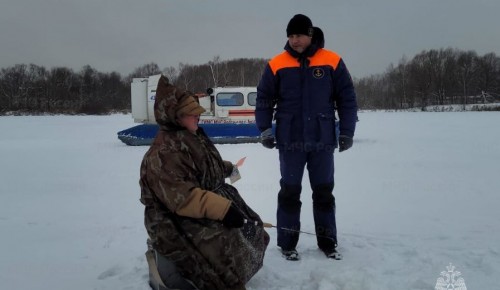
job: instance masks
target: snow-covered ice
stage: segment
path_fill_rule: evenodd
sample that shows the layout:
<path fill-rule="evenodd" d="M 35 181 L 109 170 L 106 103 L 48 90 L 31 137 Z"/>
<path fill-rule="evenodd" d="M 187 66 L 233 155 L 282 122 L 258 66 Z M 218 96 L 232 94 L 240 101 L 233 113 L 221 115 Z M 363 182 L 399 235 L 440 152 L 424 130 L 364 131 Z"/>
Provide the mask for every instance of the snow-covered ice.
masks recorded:
<path fill-rule="evenodd" d="M 451 263 L 460 271 L 468 289 L 498 289 L 500 269 L 500 137 L 500 112 L 456 112 L 440 113 L 418 112 L 361 112 L 353 148 L 343 153 L 335 153 L 336 179 L 335 189 L 340 249 L 344 256 L 342 261 L 329 260 L 318 250 L 313 236 L 301 235 L 298 247 L 303 259 L 298 262 L 285 261 L 277 250 L 275 229 L 269 229 L 271 240 L 263 267 L 247 285 L 248 289 L 433 289 L 440 274 Z M 146 233 L 143 224 L 143 207 L 139 200 L 139 166 L 147 146 L 131 147 L 119 142 L 116 132 L 134 125 L 130 115 L 105 116 L 46 116 L 0 117 L 0 289 L 49 289 L 53 290 L 124 289 L 147 290 Z M 259 144 L 240 144 L 236 145 L 217 145 L 224 159 L 235 162 L 246 155 L 245 164 L 240 169 L 242 179 L 235 184 L 245 199 L 266 221 L 274 223 L 279 174 L 278 151 L 265 149 Z M 306 172 L 303 184 L 302 230 L 313 231 L 311 195 Z"/>

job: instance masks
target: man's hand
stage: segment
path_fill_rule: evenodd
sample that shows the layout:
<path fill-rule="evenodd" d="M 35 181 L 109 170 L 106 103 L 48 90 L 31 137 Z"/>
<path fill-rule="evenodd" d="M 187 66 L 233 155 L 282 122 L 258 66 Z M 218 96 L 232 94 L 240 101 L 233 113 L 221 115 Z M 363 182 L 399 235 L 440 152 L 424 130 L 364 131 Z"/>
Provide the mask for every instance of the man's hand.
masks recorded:
<path fill-rule="evenodd" d="M 262 132 L 260 136 L 260 140 L 263 146 L 269 149 L 273 149 L 276 145 L 276 143 L 274 135 L 272 131 L 272 128 L 268 128 Z"/>
<path fill-rule="evenodd" d="M 353 143 L 353 139 L 350 137 L 346 135 L 340 135 L 339 138 L 339 152 L 343 152 L 343 151 L 347 150 L 352 147 Z"/>

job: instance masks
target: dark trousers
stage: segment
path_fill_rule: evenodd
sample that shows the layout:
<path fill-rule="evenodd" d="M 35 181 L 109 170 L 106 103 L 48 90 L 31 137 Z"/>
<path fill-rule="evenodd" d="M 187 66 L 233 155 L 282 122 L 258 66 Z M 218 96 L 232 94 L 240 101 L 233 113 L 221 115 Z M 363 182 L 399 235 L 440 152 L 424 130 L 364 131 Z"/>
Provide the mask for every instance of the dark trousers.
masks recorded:
<path fill-rule="evenodd" d="M 307 166 L 312 191 L 313 207 L 313 211 L 318 247 L 324 250 L 335 249 L 337 242 L 337 237 L 335 213 L 335 199 L 332 192 L 334 185 L 334 167 L 333 152 L 323 151 L 313 151 L 309 152 L 285 150 L 279 150 L 281 178 L 280 183 L 281 188 L 278 197 L 277 222 L 278 246 L 286 250 L 294 249 L 298 243 L 299 233 L 285 229 L 300 230 L 300 218 L 301 204 L 300 197 L 302 186 L 301 186 L 304 169 Z"/>

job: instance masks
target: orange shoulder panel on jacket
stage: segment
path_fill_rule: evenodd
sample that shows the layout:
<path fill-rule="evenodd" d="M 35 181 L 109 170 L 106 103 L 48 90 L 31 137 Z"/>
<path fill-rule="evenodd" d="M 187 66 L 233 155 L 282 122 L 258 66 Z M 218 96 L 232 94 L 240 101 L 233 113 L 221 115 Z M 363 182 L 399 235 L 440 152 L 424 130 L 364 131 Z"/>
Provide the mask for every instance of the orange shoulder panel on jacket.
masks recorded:
<path fill-rule="evenodd" d="M 292 67 L 298 67 L 300 66 L 297 60 L 288 53 L 288 52 L 285 51 L 280 54 L 276 56 L 270 61 L 269 62 L 270 67 L 274 75 L 275 75 L 278 70 L 283 68 Z"/>
<path fill-rule="evenodd" d="M 335 69 L 336 69 L 341 59 L 340 55 L 332 51 L 325 49 L 319 49 L 316 53 L 311 59 L 310 57 L 310 66 L 315 66 L 330 65 Z"/>

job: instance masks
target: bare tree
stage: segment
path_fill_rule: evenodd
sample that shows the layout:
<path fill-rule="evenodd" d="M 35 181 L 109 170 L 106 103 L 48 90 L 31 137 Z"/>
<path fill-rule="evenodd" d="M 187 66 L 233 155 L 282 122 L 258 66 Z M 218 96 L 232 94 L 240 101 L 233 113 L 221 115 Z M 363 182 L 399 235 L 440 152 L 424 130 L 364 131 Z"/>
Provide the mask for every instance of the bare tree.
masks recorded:
<path fill-rule="evenodd" d="M 477 67 L 477 54 L 473 51 L 468 51 L 466 52 L 461 52 L 457 60 L 459 78 L 463 91 L 463 103 L 464 109 L 467 102 L 470 88 L 469 86 L 474 79 L 474 74 Z"/>
<path fill-rule="evenodd" d="M 478 58 L 477 64 L 478 86 L 479 90 L 482 92 L 482 96 L 489 93 L 500 94 L 498 83 L 498 78 L 500 74 L 500 59 L 493 53 L 490 53 Z"/>
<path fill-rule="evenodd" d="M 393 99 L 394 106 L 398 109 L 403 109 L 409 107 L 409 101 L 407 93 L 408 79 L 408 60 L 404 55 L 399 62 L 398 66 L 394 67 L 390 65 L 386 73 L 388 77 L 389 83 L 389 97 Z"/>
<path fill-rule="evenodd" d="M 47 79 L 47 93 L 45 97 L 45 110 L 48 112 L 55 112 L 67 110 L 70 111 L 74 109 L 74 105 L 77 101 L 79 90 L 79 86 L 76 82 L 77 77 L 72 70 L 64 67 L 55 67 L 49 71 Z"/>
<path fill-rule="evenodd" d="M 29 96 L 26 96 L 25 106 L 29 111 L 33 109 L 39 112 L 43 111 L 42 105 L 47 93 L 47 83 L 48 73 L 45 67 L 30 64 L 29 69 L 29 75 L 30 89 Z"/>
<path fill-rule="evenodd" d="M 215 56 L 212 61 L 209 61 L 208 64 L 210 68 L 213 80 L 213 85 L 214 87 L 218 87 L 220 85 L 219 82 L 219 72 L 221 63 L 220 58 L 220 56 Z"/>
<path fill-rule="evenodd" d="M 20 97 L 22 97 L 26 81 L 26 70 L 27 66 L 23 64 L 24 65 L 16 65 L 13 67 L 5 69 L 2 69 L 1 74 L 3 81 L 1 88 L 1 94 L 5 97 L 7 105 L 7 110 L 16 110 L 18 106 L 18 101 Z"/>
<path fill-rule="evenodd" d="M 193 71 L 194 71 L 192 66 L 183 63 L 179 63 L 179 75 L 176 83 L 183 86 L 185 90 L 189 90 L 190 85 L 193 81 L 194 76 Z"/>
<path fill-rule="evenodd" d="M 164 68 L 162 73 L 168 78 L 171 83 L 176 83 L 178 75 L 177 69 L 174 67 L 171 66 L 169 67 Z"/>
<path fill-rule="evenodd" d="M 135 69 L 132 73 L 127 76 L 126 81 L 126 82 L 130 83 L 131 82 L 133 78 L 139 78 L 148 77 L 152 75 L 156 75 L 162 73 L 159 67 L 156 63 L 152 62 L 147 64 L 146 64 L 139 67 Z"/>

